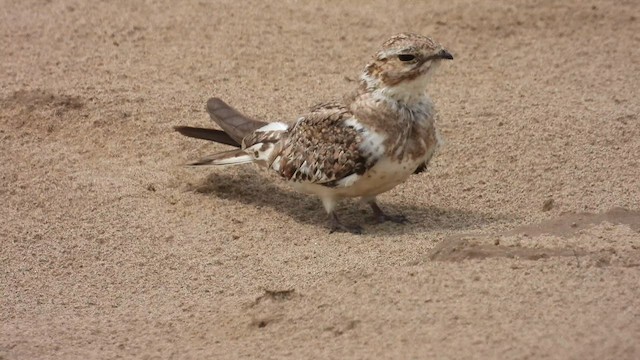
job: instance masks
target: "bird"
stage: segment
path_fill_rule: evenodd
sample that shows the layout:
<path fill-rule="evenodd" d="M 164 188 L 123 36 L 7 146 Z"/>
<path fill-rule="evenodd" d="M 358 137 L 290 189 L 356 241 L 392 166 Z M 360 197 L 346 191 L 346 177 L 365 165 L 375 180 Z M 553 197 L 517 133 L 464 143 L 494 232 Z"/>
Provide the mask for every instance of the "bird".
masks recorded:
<path fill-rule="evenodd" d="M 376 196 L 392 189 L 407 180 L 410 175 L 423 172 L 443 142 L 435 124 L 436 114 L 433 103 L 427 92 L 427 86 L 431 81 L 433 73 L 443 60 L 453 60 L 453 55 L 430 37 L 412 33 L 400 33 L 386 40 L 363 69 L 355 89 L 340 100 L 318 104 L 292 122 L 281 121 L 266 122 L 246 116 L 217 97 L 208 100 L 206 107 L 211 118 L 222 130 L 187 126 L 175 126 L 175 130 L 185 136 L 207 140 L 236 147 L 201 159 L 190 164 L 196 166 L 212 165 L 217 166 L 248 164 L 252 163 L 275 172 L 296 190 L 319 198 L 327 212 L 330 232 L 363 233 L 363 228 L 359 224 L 344 224 L 337 215 L 336 206 L 342 199 L 359 197 L 371 207 L 376 222 L 406 223 L 408 219 L 403 215 L 389 215 L 378 206 Z"/>

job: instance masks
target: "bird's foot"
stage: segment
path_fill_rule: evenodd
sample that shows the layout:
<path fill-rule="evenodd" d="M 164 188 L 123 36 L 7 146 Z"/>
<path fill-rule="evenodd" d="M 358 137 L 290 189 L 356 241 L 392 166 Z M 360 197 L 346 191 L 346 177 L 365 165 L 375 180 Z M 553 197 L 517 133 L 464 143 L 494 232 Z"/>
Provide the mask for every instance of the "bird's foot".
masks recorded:
<path fill-rule="evenodd" d="M 336 232 L 345 232 L 353 234 L 363 234 L 363 228 L 358 225 L 346 225 L 339 221 L 338 216 L 334 213 L 330 213 L 330 234 Z"/>
<path fill-rule="evenodd" d="M 389 215 L 382 211 L 375 201 L 370 201 L 369 203 L 373 211 L 374 215 L 374 219 L 376 223 L 383 223 L 388 221 L 396 223 L 403 224 L 408 223 L 409 221 L 406 216 L 401 214 L 395 215 Z"/>
<path fill-rule="evenodd" d="M 383 223 L 388 221 L 391 222 L 400 224 L 404 224 L 409 223 L 409 222 L 408 218 L 404 215 L 400 214 L 396 215 L 390 215 L 383 213 L 379 214 L 375 214 L 374 217 L 376 223 L 378 224 Z"/>
<path fill-rule="evenodd" d="M 330 232 L 329 233 L 331 234 L 335 232 L 345 232 L 353 234 L 358 234 L 358 235 L 363 233 L 363 229 L 361 226 L 357 225 L 331 224 L 330 228 Z"/>

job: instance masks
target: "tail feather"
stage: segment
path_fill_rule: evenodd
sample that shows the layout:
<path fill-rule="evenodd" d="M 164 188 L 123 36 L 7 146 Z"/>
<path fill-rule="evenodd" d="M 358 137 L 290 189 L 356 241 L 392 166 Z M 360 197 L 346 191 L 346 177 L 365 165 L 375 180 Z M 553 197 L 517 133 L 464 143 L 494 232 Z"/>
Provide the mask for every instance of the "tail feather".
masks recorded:
<path fill-rule="evenodd" d="M 242 114 L 218 98 L 212 98 L 207 101 L 207 110 L 212 120 L 218 124 L 236 143 L 240 144 L 245 137 L 259 128 L 269 124 L 268 123 L 252 119 Z"/>
<path fill-rule="evenodd" d="M 240 143 L 237 142 L 226 133 L 224 131 L 212 129 L 194 127 L 186 126 L 175 126 L 174 129 L 183 135 L 190 137 L 212 141 L 228 145 L 237 147 L 241 147 Z"/>
<path fill-rule="evenodd" d="M 270 124 L 269 123 L 255 120 L 245 116 L 218 98 L 210 98 L 207 103 L 207 109 L 213 121 L 217 123 L 223 130 L 219 130 L 186 126 L 178 126 L 174 127 L 175 130 L 185 136 L 212 141 L 237 147 L 241 147 L 244 138 L 256 130 Z M 192 163 L 190 165 L 198 166 L 205 165 L 234 165 L 252 163 L 257 159 L 241 149 L 235 149 L 215 154 Z"/>
<path fill-rule="evenodd" d="M 189 164 L 194 166 L 211 165 L 237 165 L 249 163 L 253 162 L 254 158 L 241 149 L 235 149 L 214 154 L 210 156 Z"/>

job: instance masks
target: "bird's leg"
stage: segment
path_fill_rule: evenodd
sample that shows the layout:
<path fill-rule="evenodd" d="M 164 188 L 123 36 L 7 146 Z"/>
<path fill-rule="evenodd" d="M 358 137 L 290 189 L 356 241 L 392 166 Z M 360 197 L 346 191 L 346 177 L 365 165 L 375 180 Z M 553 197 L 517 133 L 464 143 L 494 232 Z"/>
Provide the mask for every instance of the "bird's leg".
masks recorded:
<path fill-rule="evenodd" d="M 344 224 L 339 220 L 335 210 L 336 204 L 337 206 L 338 199 L 330 196 L 320 197 L 323 205 L 329 216 L 330 233 L 337 232 L 348 232 L 354 234 L 361 234 L 363 230 L 359 225 L 353 225 L 349 226 Z"/>
<path fill-rule="evenodd" d="M 339 220 L 335 211 L 329 212 L 330 233 L 339 232 L 348 232 L 354 234 L 362 234 L 363 230 L 361 226 L 355 225 L 345 225 Z"/>
<path fill-rule="evenodd" d="M 384 223 L 382 222 L 390 221 L 395 223 L 399 223 L 403 224 L 408 222 L 407 217 L 401 214 L 395 215 L 389 215 L 385 213 L 378 205 L 375 198 L 365 200 L 369 204 L 373 212 L 375 221 L 378 223 Z"/>

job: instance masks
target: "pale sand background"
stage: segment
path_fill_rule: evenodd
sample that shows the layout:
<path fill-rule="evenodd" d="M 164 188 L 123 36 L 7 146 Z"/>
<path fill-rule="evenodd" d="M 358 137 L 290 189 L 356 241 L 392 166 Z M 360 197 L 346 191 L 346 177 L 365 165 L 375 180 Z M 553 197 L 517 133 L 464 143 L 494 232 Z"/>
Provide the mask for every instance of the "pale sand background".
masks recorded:
<path fill-rule="evenodd" d="M 77 358 L 473 358 L 638 359 L 640 352 L 640 5 L 638 1 L 536 1 L 504 2 L 450 1 L 415 3 L 404 1 L 340 2 L 312 6 L 298 0 L 267 5 L 262 2 L 151 1 L 2 1 L 0 13 L 0 239 L 0 359 Z M 209 96 L 219 96 L 250 115 L 269 120 L 291 120 L 313 104 L 350 90 L 360 69 L 387 36 L 406 30 L 431 35 L 450 49 L 457 59 L 443 65 L 430 91 L 440 112 L 439 125 L 448 143 L 430 170 L 380 198 L 388 211 L 406 213 L 411 225 L 366 225 L 366 235 L 327 234 L 324 213 L 318 201 L 295 193 L 281 183 L 272 184 L 254 168 L 191 169 L 182 164 L 225 147 L 180 137 L 170 129 L 177 124 L 209 125 L 204 105 Z M 366 221 L 370 215 L 364 205 L 348 202 L 340 208 L 346 221 Z M 553 199 L 550 211 L 543 211 L 544 202 Z"/>

